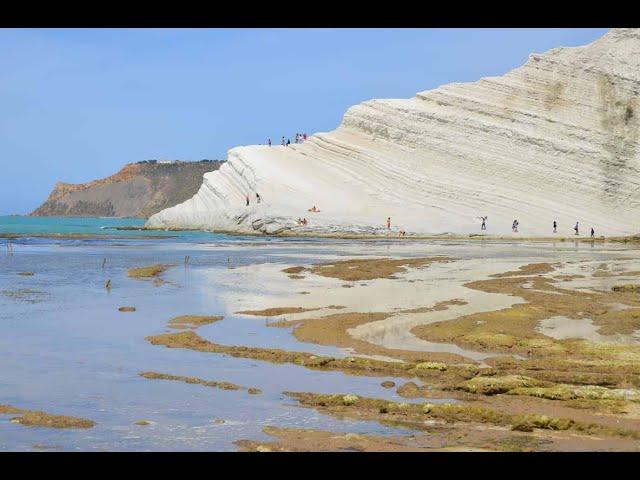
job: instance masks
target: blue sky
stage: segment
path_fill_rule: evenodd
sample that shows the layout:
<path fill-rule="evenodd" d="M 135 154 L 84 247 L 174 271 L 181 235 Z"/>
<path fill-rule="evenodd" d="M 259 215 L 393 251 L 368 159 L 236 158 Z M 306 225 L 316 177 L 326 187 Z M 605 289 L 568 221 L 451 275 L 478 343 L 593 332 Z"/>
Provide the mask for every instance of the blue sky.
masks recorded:
<path fill-rule="evenodd" d="M 503 74 L 525 62 L 529 54 L 560 46 L 574 46 L 592 42 L 607 29 L 0 29 L 0 214 L 27 213 L 43 202 L 57 181 L 76 183 L 109 176 L 127 163 L 148 159 L 224 159 L 232 146 L 260 143 L 304 130 L 309 133 L 334 129 L 349 106 L 371 98 L 406 98 L 448 82 L 474 81 L 484 76 Z"/>

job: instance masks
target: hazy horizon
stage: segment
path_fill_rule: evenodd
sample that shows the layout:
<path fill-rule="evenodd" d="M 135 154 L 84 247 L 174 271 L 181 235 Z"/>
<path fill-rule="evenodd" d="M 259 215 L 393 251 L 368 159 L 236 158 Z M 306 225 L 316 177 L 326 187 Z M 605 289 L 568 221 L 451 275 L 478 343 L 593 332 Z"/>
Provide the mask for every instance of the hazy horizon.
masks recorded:
<path fill-rule="evenodd" d="M 374 98 L 405 98 L 446 83 L 475 81 L 482 77 L 500 75 L 525 63 L 529 54 L 557 47 L 583 45 L 600 37 L 609 29 L 5 29 L 0 31 L 0 103 L 0 153 L 3 174 L 0 178 L 0 214 L 27 214 L 45 200 L 56 182 L 82 183 L 114 174 L 127 163 L 151 159 L 192 160 L 225 159 L 227 150 L 235 146 L 264 143 L 269 136 L 276 144 L 283 134 L 293 139 L 297 131 L 311 133 L 336 129 L 349 106 Z"/>

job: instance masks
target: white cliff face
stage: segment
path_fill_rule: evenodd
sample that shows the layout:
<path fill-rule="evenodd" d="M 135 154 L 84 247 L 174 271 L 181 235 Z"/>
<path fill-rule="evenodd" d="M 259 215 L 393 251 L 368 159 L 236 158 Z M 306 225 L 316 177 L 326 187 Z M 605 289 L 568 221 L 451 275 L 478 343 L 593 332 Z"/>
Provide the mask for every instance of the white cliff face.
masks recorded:
<path fill-rule="evenodd" d="M 553 220 L 557 220 L 559 234 L 571 234 L 577 220 L 584 236 L 593 225 L 597 235 L 623 235 L 639 233 L 640 227 L 640 29 L 615 29 L 586 47 L 554 49 L 544 54 L 532 54 L 527 63 L 503 76 L 486 78 L 474 83 L 446 85 L 405 100 L 371 100 L 350 108 L 336 131 L 312 135 L 303 145 L 238 147 L 229 151 L 228 162 L 215 172 L 206 173 L 201 188 L 192 199 L 152 216 L 147 223 L 151 227 L 174 227 L 272 233 L 284 230 L 303 231 L 373 233 L 386 231 L 386 218 L 391 217 L 393 230 L 404 229 L 409 234 L 480 233 L 480 216 L 488 216 L 486 234 L 511 234 L 512 221 L 518 218 L 520 235 L 551 235 Z M 307 228 L 295 225 L 299 216 L 310 220 Z M 315 204 L 322 211 L 316 214 L 306 211 Z M 260 205 L 255 202 L 255 191 L 264 199 Z M 251 206 L 245 207 L 245 195 L 250 194 Z"/>

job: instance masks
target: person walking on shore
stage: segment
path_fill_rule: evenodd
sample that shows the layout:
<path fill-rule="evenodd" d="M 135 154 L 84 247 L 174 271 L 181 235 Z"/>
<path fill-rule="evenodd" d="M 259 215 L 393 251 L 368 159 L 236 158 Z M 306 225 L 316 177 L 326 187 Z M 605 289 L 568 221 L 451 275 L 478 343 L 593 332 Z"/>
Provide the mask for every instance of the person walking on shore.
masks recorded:
<path fill-rule="evenodd" d="M 486 230 L 486 221 L 488 217 L 489 216 L 482 216 L 478 218 L 480 218 L 482 222 L 481 225 L 481 230 Z"/>
<path fill-rule="evenodd" d="M 576 222 L 576 224 L 574 228 L 575 234 L 575 235 L 579 235 L 579 222 Z"/>
<path fill-rule="evenodd" d="M 593 227 L 591 227 L 591 238 L 594 238 L 595 236 L 595 232 Z"/>
<path fill-rule="evenodd" d="M 557 233 L 557 223 L 554 219 L 553 224 L 553 233 Z"/>
<path fill-rule="evenodd" d="M 387 219 L 387 229 L 390 230 L 391 224 L 391 219 L 389 216 Z"/>

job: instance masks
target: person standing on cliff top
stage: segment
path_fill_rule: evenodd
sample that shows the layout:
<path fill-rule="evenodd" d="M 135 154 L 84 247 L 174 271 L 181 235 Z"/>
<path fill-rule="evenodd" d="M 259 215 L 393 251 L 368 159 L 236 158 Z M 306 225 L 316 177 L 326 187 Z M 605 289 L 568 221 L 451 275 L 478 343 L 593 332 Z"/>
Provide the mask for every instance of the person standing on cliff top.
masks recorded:
<path fill-rule="evenodd" d="M 307 139 L 307 133 L 304 133 L 303 136 L 303 140 L 306 141 Z"/>
<path fill-rule="evenodd" d="M 387 219 L 387 229 L 390 230 L 391 224 L 391 219 L 389 216 Z"/>
<path fill-rule="evenodd" d="M 268 146 L 270 147 L 272 146 L 272 142 L 270 138 L 268 140 Z"/>
<path fill-rule="evenodd" d="M 557 223 L 554 219 L 553 224 L 553 233 L 557 233 Z"/>
<path fill-rule="evenodd" d="M 575 234 L 575 235 L 579 235 L 579 222 L 576 222 L 576 224 L 574 228 Z"/>
<path fill-rule="evenodd" d="M 287 139 L 286 146 L 288 147 L 289 146 L 291 142 L 290 143 L 290 139 Z"/>
<path fill-rule="evenodd" d="M 281 143 L 282 146 L 285 146 L 285 138 L 286 137 L 282 136 Z"/>

